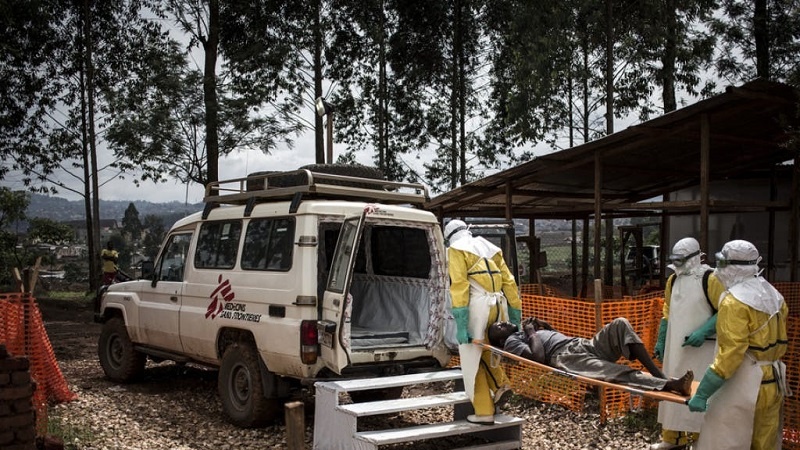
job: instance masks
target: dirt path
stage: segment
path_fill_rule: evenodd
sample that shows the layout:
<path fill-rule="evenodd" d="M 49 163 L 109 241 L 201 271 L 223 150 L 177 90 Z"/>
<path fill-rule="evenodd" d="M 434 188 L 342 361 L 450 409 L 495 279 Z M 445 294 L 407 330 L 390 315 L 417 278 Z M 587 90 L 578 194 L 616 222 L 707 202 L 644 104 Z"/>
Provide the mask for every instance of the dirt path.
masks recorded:
<path fill-rule="evenodd" d="M 285 426 L 281 423 L 258 429 L 239 429 L 224 421 L 217 391 L 217 371 L 190 366 L 183 366 L 168 362 L 158 364 L 148 361 L 144 379 L 134 384 L 116 384 L 106 379 L 97 359 L 97 341 L 102 327 L 94 322 L 91 303 L 42 298 L 38 301 L 49 337 L 61 369 L 70 387 L 78 396 L 78 400 L 57 406 L 50 411 L 68 428 L 76 431 L 67 449 L 88 450 L 117 450 L 284 449 L 286 445 Z M 597 414 L 579 414 L 551 405 L 516 397 L 505 413 L 526 419 L 522 448 L 627 450 L 645 448 L 652 438 L 621 424 L 599 425 Z M 401 423 L 417 424 L 443 421 L 450 411 L 438 409 L 376 417 L 378 429 L 390 428 Z M 439 442 L 435 441 L 395 446 L 393 450 L 440 450 L 454 447 L 454 440 Z M 306 449 L 313 446 L 313 398 L 306 392 Z"/>

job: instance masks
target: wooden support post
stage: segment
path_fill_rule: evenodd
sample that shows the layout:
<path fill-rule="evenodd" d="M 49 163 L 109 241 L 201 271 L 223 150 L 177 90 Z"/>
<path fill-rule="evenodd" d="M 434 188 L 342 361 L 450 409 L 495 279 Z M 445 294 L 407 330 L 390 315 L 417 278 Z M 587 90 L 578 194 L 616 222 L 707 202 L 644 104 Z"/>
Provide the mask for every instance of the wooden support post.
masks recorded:
<path fill-rule="evenodd" d="M 594 290 L 595 312 L 595 319 L 596 331 L 600 331 L 603 327 L 602 314 L 603 292 L 603 283 L 601 279 L 594 279 Z"/>
<path fill-rule="evenodd" d="M 789 228 L 789 244 L 790 272 L 789 277 L 791 282 L 796 282 L 798 278 L 798 241 L 800 226 L 800 198 L 797 197 L 800 195 L 800 155 L 796 155 L 794 159 L 790 199 L 791 197 Z"/>
<path fill-rule="evenodd" d="M 596 331 L 599 331 L 603 326 L 602 314 L 603 292 L 603 285 L 602 280 L 596 278 L 594 282 L 595 318 Z M 598 390 L 598 393 L 600 401 L 600 405 L 601 422 L 605 423 L 606 417 L 606 403 L 605 388 L 601 386 Z"/>
<path fill-rule="evenodd" d="M 14 267 L 12 270 L 12 274 L 18 286 L 19 292 L 24 293 L 25 291 L 25 284 L 21 274 L 18 268 Z"/>
<path fill-rule="evenodd" d="M 577 282 L 578 274 L 578 262 L 577 239 L 577 219 L 573 218 L 572 221 L 572 239 L 571 246 L 572 268 L 572 296 L 577 298 L 578 294 Z"/>
<path fill-rule="evenodd" d="M 583 238 L 582 253 L 582 264 L 581 297 L 586 297 L 588 288 L 589 258 L 589 221 L 588 216 L 583 219 L 583 227 L 582 234 Z"/>
<path fill-rule="evenodd" d="M 593 278 L 597 279 L 601 277 L 601 227 L 602 223 L 601 219 L 602 211 L 602 196 L 601 192 L 602 186 L 602 172 L 600 152 L 596 150 L 594 157 L 594 240 L 593 244 L 594 252 L 594 265 Z"/>
<path fill-rule="evenodd" d="M 701 146 L 700 151 L 701 155 L 700 168 L 700 191 L 701 195 L 700 210 L 700 248 L 707 252 L 712 253 L 709 249 L 709 195 L 710 161 L 710 123 L 708 113 L 703 113 L 700 118 L 700 132 Z"/>
<path fill-rule="evenodd" d="M 28 290 L 32 295 L 35 293 L 35 288 L 39 277 L 39 273 L 41 265 L 41 261 L 42 257 L 40 255 L 36 260 L 33 269 L 30 273 L 27 282 L 29 287 Z"/>
<path fill-rule="evenodd" d="M 287 450 L 305 450 L 305 433 L 304 406 L 302 402 L 296 401 L 284 404 L 285 412 L 286 436 Z"/>

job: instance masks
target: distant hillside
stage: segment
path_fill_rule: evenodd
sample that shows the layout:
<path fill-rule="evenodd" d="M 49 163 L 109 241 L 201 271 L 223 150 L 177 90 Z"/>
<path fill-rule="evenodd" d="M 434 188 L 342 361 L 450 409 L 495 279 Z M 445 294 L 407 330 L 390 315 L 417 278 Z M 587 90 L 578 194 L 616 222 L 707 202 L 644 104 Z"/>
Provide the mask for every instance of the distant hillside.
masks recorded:
<path fill-rule="evenodd" d="M 180 202 L 160 203 L 155 203 L 144 201 L 106 201 L 100 200 L 100 207 L 101 219 L 114 219 L 121 221 L 129 204 L 133 203 L 139 213 L 140 221 L 149 214 L 161 217 L 165 226 L 169 228 L 175 221 L 192 213 L 202 211 L 204 203 L 186 204 Z M 31 194 L 31 200 L 26 215 L 30 218 L 46 218 L 57 221 L 72 221 L 85 219 L 85 210 L 83 201 L 70 201 L 60 197 L 55 197 L 37 194 Z M 536 220 L 536 229 L 537 233 L 561 230 L 571 230 L 571 222 L 566 220 L 545 220 Z M 527 220 L 517 219 L 516 226 L 518 235 L 525 235 L 529 233 Z M 579 230 L 583 225 L 579 223 Z"/>
<path fill-rule="evenodd" d="M 114 219 L 121 221 L 129 204 L 133 203 L 139 214 L 140 221 L 147 215 L 163 217 L 165 226 L 169 227 L 176 220 L 189 214 L 203 210 L 204 205 L 200 203 L 187 205 L 181 202 L 155 203 L 144 201 L 108 201 L 100 200 L 100 219 Z M 59 197 L 55 197 L 31 193 L 29 206 L 26 212 L 27 218 L 45 218 L 57 221 L 72 221 L 85 219 L 85 206 L 83 201 L 72 201 Z"/>

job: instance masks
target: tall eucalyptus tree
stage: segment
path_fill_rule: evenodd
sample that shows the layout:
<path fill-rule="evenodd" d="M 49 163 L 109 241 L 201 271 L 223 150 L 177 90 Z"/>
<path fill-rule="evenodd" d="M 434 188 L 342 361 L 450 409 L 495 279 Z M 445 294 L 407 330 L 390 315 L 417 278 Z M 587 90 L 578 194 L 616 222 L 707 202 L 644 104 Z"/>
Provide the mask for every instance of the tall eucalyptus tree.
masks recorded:
<path fill-rule="evenodd" d="M 720 45 L 714 61 L 717 75 L 730 85 L 740 84 L 757 77 L 779 81 L 800 80 L 800 13 L 800 0 L 755 0 L 751 2 L 728 0 L 720 0 L 719 11 L 710 21 L 711 32 L 719 36 Z"/>
<path fill-rule="evenodd" d="M 68 190 L 82 196 L 85 200 L 89 250 L 95 262 L 90 265 L 91 284 L 94 288 L 99 280 L 99 200 L 102 174 L 111 169 L 116 170 L 112 177 L 120 176 L 134 167 L 124 151 L 106 137 L 115 119 L 114 111 L 125 107 L 118 100 L 140 90 L 140 95 L 161 96 L 163 92 L 150 88 L 158 71 L 153 69 L 174 49 L 171 41 L 148 15 L 152 4 L 144 0 L 119 0 L 100 2 L 81 1 L 70 3 L 41 0 L 21 4 L 9 9 L 10 24 L 4 45 L 15 51 L 4 53 L 6 60 L 1 69 L 11 88 L 2 95 L 10 108 L 27 107 L 26 112 L 3 124 L 3 132 L 9 139 L 3 139 L 1 155 L 4 160 L 13 160 L 11 167 L 21 173 L 25 184 L 35 189 L 52 191 Z M 107 149 L 114 155 L 110 161 L 99 158 L 100 149 Z M 144 114 L 139 121 L 153 120 L 153 115 Z M 30 59 L 21 64 L 20 55 Z M 160 126 L 155 120 L 151 126 Z"/>

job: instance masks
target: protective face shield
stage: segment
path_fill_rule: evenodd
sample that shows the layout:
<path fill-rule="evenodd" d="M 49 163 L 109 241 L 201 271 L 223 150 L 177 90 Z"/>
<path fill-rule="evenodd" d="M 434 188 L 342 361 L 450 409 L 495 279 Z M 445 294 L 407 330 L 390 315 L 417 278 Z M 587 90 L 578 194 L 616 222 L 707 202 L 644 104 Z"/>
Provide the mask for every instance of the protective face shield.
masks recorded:
<path fill-rule="evenodd" d="M 448 222 L 445 227 L 444 230 L 445 245 L 449 247 L 452 243 L 467 236 L 472 236 L 468 229 L 468 225 L 464 222 L 457 219 L 455 219 Z"/>
<path fill-rule="evenodd" d="M 703 254 L 700 250 L 699 244 L 696 239 L 688 237 L 678 241 L 673 247 L 672 251 L 668 258 L 670 262 L 669 268 L 673 270 L 678 275 L 690 272 L 695 268 L 701 266 L 701 258 Z"/>
<path fill-rule="evenodd" d="M 722 250 L 715 255 L 716 263 L 715 275 L 724 284 L 727 289 L 744 280 L 758 275 L 759 271 L 758 264 L 761 260 L 757 249 L 752 243 L 742 240 L 735 240 L 727 243 L 723 246 Z"/>

